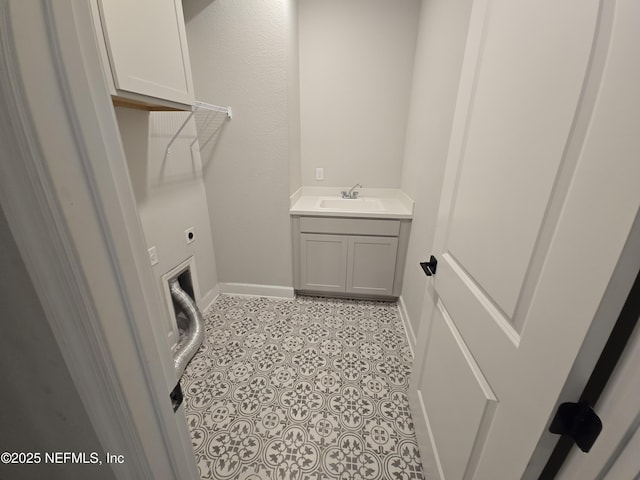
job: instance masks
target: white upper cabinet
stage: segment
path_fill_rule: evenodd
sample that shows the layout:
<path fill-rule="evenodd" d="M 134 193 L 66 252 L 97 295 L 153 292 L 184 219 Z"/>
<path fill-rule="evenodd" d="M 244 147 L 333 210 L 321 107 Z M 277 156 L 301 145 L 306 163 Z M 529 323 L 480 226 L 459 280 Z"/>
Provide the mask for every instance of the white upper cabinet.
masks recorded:
<path fill-rule="evenodd" d="M 96 0 L 93 7 L 99 46 L 103 57 L 106 72 L 112 95 L 126 101 L 152 106 L 172 106 L 178 108 L 193 105 L 194 101 L 193 86 L 181 0 Z"/>

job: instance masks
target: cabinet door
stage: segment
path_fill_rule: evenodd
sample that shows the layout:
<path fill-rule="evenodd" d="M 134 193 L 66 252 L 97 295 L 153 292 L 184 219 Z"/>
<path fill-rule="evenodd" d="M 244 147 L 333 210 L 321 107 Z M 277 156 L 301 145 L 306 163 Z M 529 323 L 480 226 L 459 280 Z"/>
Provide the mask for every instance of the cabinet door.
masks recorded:
<path fill-rule="evenodd" d="M 397 237 L 351 236 L 348 243 L 347 288 L 347 292 L 369 295 L 383 295 L 392 296 L 398 241 Z"/>
<path fill-rule="evenodd" d="M 336 292 L 346 292 L 346 273 L 348 242 L 349 237 L 337 235 L 317 234 L 308 234 L 302 233 L 300 237 L 300 262 L 301 286 L 302 290 Z"/>
<path fill-rule="evenodd" d="M 194 100 L 191 73 L 181 0 L 100 0 L 99 4 L 102 27 L 105 38 L 111 68 L 116 89 L 185 104 L 193 104 Z"/>

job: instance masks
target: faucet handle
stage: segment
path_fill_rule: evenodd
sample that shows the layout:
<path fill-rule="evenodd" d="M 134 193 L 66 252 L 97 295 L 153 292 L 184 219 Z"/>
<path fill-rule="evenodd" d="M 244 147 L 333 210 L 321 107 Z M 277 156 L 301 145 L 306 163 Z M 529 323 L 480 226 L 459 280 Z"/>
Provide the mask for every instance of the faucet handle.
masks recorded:
<path fill-rule="evenodd" d="M 356 191 L 353 191 L 351 194 L 351 198 L 353 199 L 357 199 L 358 196 L 360 192 Z"/>
<path fill-rule="evenodd" d="M 348 191 L 341 191 L 341 194 L 342 198 L 349 198 L 349 196 L 347 192 Z"/>

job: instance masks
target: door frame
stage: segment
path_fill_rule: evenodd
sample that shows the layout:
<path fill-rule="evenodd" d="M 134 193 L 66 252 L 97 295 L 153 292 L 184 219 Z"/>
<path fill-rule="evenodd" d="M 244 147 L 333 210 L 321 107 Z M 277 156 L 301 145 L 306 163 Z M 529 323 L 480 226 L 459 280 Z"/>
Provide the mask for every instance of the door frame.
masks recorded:
<path fill-rule="evenodd" d="M 169 348 L 155 326 L 164 315 L 146 254 L 146 245 L 131 186 L 115 116 L 102 68 L 88 3 L 69 0 L 44 0 L 40 2 L 0 2 L 0 57 L 7 68 L 0 71 L 0 103 L 3 113 L 0 123 L 0 145 L 7 160 L 0 163 L 0 203 L 73 381 L 104 450 L 124 455 L 125 463 L 110 465 L 116 478 L 163 479 L 199 478 L 183 408 L 173 414 L 169 394 L 177 381 Z"/>

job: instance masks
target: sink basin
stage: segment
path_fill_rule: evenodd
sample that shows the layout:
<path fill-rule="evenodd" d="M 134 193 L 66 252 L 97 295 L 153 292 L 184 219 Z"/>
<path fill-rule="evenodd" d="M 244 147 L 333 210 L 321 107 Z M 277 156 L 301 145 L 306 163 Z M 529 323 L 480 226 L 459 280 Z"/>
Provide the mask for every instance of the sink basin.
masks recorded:
<path fill-rule="evenodd" d="M 341 210 L 350 211 L 385 211 L 379 199 L 375 198 L 341 199 L 343 198 L 324 198 L 319 200 L 316 207 L 323 209 Z"/>

